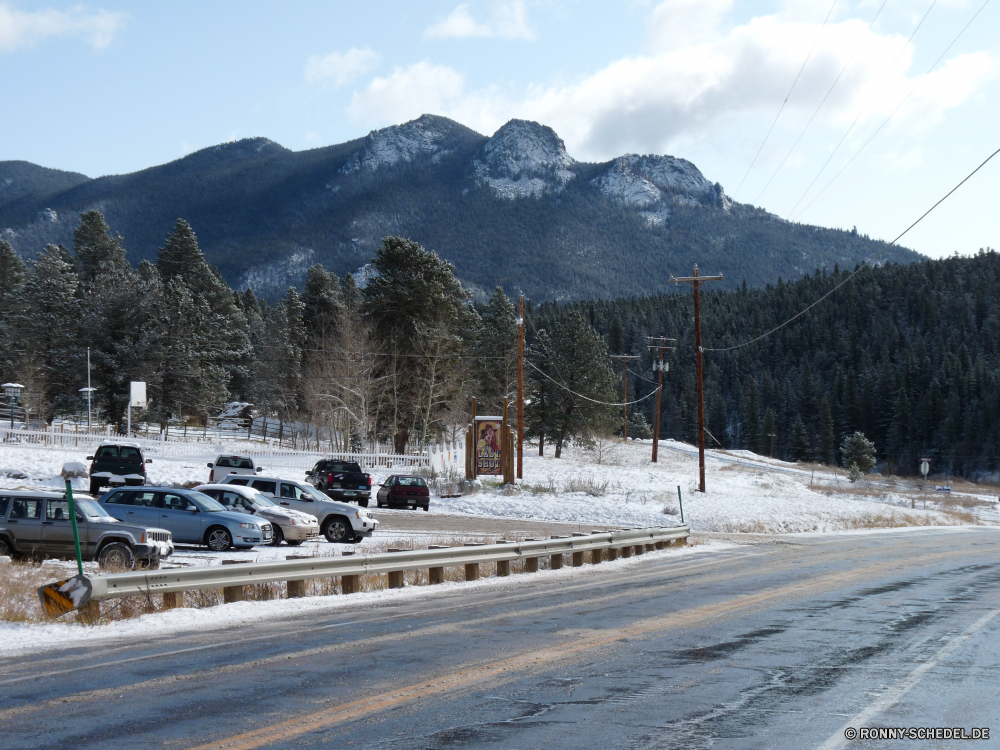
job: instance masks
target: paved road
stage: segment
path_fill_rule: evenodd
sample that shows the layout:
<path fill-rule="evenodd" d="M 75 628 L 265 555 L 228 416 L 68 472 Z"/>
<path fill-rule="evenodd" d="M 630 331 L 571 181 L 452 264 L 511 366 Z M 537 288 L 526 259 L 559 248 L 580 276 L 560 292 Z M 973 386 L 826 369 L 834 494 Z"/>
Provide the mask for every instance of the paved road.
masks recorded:
<path fill-rule="evenodd" d="M 387 750 L 422 748 L 781 748 L 896 747 L 904 743 L 844 742 L 844 726 L 989 727 L 1000 737 L 997 637 L 1000 627 L 1000 531 L 972 529 L 769 539 L 711 554 L 657 553 L 628 561 L 631 567 L 609 564 L 556 575 L 518 576 L 508 588 L 450 589 L 439 597 L 334 610 L 287 621 L 217 632 L 158 637 L 154 625 L 145 640 L 99 647 L 90 646 L 0 661 L 0 745 L 4 748 L 381 748 Z M 1000 740 L 977 743 L 940 741 L 904 744 L 908 747 L 995 747 Z"/>

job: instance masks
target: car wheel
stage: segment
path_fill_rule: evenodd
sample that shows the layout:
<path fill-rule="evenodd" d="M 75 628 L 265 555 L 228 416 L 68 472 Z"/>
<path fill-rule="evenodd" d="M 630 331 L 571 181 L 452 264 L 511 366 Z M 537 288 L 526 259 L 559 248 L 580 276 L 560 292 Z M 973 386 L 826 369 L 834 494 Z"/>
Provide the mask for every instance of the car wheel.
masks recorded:
<path fill-rule="evenodd" d="M 369 504 L 369 500 L 367 499 L 359 499 L 358 503 L 360 507 L 368 508 Z"/>
<path fill-rule="evenodd" d="M 232 545 L 232 537 L 228 530 L 220 527 L 216 527 L 209 530 L 206 536 L 206 544 L 212 551 L 221 552 L 228 550 Z"/>
<path fill-rule="evenodd" d="M 273 537 L 271 543 L 270 541 L 270 546 L 279 546 L 284 539 L 282 529 L 276 524 L 272 524 Z"/>
<path fill-rule="evenodd" d="M 425 512 L 429 512 L 429 505 L 427 505 L 422 507 Z"/>
<path fill-rule="evenodd" d="M 135 564 L 135 556 L 133 551 L 127 544 L 120 542 L 111 542 L 102 549 L 98 556 L 97 560 L 101 569 L 120 570 L 129 570 L 133 568 Z"/>
<path fill-rule="evenodd" d="M 296 547 L 302 545 L 304 540 L 286 540 L 286 545 Z"/>
<path fill-rule="evenodd" d="M 92 480 L 90 483 L 90 494 L 96 498 L 99 494 L 102 486 L 100 482 L 96 482 Z"/>
<path fill-rule="evenodd" d="M 9 542 L 5 538 L 0 538 L 0 557 L 13 557 L 13 549 Z"/>
<path fill-rule="evenodd" d="M 349 539 L 353 537 L 353 531 L 348 520 L 339 516 L 333 518 L 326 522 L 323 529 L 323 533 L 326 539 L 331 543 L 346 543 Z"/>

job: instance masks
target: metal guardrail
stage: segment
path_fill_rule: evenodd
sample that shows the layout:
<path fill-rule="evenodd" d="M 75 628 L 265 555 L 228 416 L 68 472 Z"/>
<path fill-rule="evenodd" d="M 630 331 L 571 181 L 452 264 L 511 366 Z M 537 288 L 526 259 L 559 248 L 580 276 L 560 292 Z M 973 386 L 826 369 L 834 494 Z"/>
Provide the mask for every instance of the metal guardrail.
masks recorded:
<path fill-rule="evenodd" d="M 326 577 L 353 576 L 520 560 L 547 556 L 608 549 L 618 550 L 688 539 L 690 526 L 620 530 L 549 539 L 468 546 L 307 559 L 118 573 L 91 577 L 92 592 L 89 599 L 96 601 L 137 595 L 166 594 L 188 591 L 238 587 L 255 584 L 285 581 L 293 582 Z"/>

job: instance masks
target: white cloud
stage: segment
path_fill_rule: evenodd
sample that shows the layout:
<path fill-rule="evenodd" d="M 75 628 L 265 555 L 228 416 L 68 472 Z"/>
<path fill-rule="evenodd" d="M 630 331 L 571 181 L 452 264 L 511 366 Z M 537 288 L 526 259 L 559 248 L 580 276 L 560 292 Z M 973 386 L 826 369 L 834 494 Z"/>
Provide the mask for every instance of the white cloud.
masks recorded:
<path fill-rule="evenodd" d="M 601 161 L 628 151 L 669 153 L 706 137 L 734 140 L 749 124 L 771 119 L 815 40 L 820 39 L 783 113 L 780 126 L 794 130 L 803 126 L 846 63 L 851 62 L 812 127 L 829 127 L 840 133 L 861 112 L 860 127 L 879 122 L 892 113 L 917 82 L 919 88 L 893 118 L 893 127 L 914 133 L 944 117 L 946 112 L 973 97 L 997 71 L 995 52 L 978 52 L 959 55 L 930 75 L 912 71 L 914 57 L 903 36 L 869 29 L 867 20 L 832 18 L 820 34 L 822 18 L 806 22 L 782 13 L 758 17 L 740 25 L 723 26 L 729 0 L 669 0 L 652 11 L 646 53 L 617 59 L 595 73 L 568 83 L 535 85 L 517 92 L 497 88 L 465 90 L 462 74 L 451 68 L 423 62 L 375 80 L 355 97 L 348 111 L 354 118 L 382 126 L 430 112 L 448 116 L 489 135 L 510 117 L 533 119 L 551 126 L 562 136 L 574 157 Z"/>
<path fill-rule="evenodd" d="M 31 46 L 48 37 L 62 37 L 69 36 L 83 38 L 95 49 L 103 48 L 110 44 L 114 36 L 127 20 L 127 14 L 102 10 L 90 11 L 78 7 L 68 11 L 44 10 L 29 12 L 20 11 L 5 3 L 0 3 L 0 55 Z"/>
<path fill-rule="evenodd" d="M 464 84 L 462 76 L 453 69 L 424 61 L 405 68 L 397 68 L 388 77 L 376 77 L 365 90 L 354 94 L 348 113 L 352 118 L 378 124 L 399 123 L 426 113 L 438 113 L 449 110 L 457 103 L 463 94 Z"/>
<path fill-rule="evenodd" d="M 309 58 L 304 69 L 304 76 L 306 81 L 312 84 L 330 82 L 339 87 L 351 82 L 361 75 L 371 70 L 379 60 L 379 54 L 370 49 L 363 49 L 353 48 L 345 52 L 334 52 L 324 56 L 313 55 Z"/>
<path fill-rule="evenodd" d="M 488 22 L 481 23 L 475 20 L 470 12 L 468 3 L 459 4 L 448 17 L 426 29 L 425 36 L 429 38 L 447 39 L 484 38 L 496 37 L 508 40 L 535 40 L 535 32 L 528 23 L 526 7 L 523 0 L 498 0 L 494 5 L 492 16 Z"/>

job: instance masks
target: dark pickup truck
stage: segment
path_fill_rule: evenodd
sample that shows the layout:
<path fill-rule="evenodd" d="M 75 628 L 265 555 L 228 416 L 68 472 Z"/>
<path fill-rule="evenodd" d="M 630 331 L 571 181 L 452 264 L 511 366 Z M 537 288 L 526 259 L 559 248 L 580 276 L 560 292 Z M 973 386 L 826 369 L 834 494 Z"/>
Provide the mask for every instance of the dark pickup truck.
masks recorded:
<path fill-rule="evenodd" d="M 372 483 L 370 475 L 364 472 L 357 463 L 333 459 L 325 459 L 318 462 L 306 476 L 306 481 L 333 499 L 348 502 L 357 501 L 360 507 L 368 507 Z"/>

